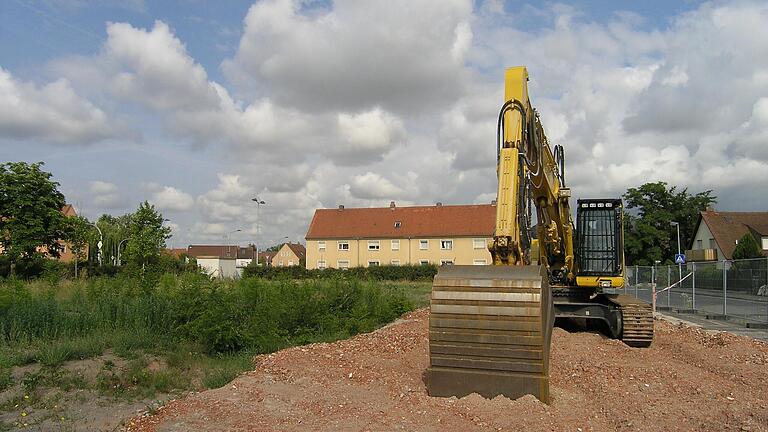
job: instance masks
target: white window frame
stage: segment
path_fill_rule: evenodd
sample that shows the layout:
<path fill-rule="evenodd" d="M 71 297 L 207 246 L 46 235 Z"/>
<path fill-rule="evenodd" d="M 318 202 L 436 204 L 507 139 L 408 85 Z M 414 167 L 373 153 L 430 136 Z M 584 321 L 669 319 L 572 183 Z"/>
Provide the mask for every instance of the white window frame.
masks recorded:
<path fill-rule="evenodd" d="M 391 250 L 394 251 L 399 251 L 400 249 L 400 240 L 398 239 L 394 240 L 391 240 Z"/>
<path fill-rule="evenodd" d="M 453 240 L 451 239 L 441 239 L 440 242 L 440 246 L 441 250 L 453 250 Z"/>
<path fill-rule="evenodd" d="M 390 261 L 390 265 L 395 266 L 400 266 L 400 260 L 398 259 L 394 259 Z"/>
<path fill-rule="evenodd" d="M 283 262 L 281 259 L 279 262 L 279 265 L 277 266 L 281 267 L 283 266 Z"/>
<path fill-rule="evenodd" d="M 371 267 L 380 266 L 380 261 L 378 260 L 369 260 L 368 263 L 368 267 Z"/>
<path fill-rule="evenodd" d="M 338 260 L 337 263 L 337 268 L 345 270 L 349 268 L 350 264 L 350 261 L 348 260 Z"/>
<path fill-rule="evenodd" d="M 349 251 L 350 249 L 349 241 L 337 241 L 337 249 L 340 251 Z"/>
<path fill-rule="evenodd" d="M 425 259 L 421 259 L 423 260 L 419 260 L 419 265 L 429 265 L 430 263 L 430 261 Z"/>
<path fill-rule="evenodd" d="M 442 259 L 441 258 L 440 263 L 441 266 L 446 265 L 454 265 L 454 261 L 451 259 Z"/>
<path fill-rule="evenodd" d="M 427 239 L 420 239 L 419 242 L 419 250 L 428 250 L 429 248 L 429 240 Z"/>
<path fill-rule="evenodd" d="M 288 261 L 288 266 L 293 266 L 294 264 L 295 263 L 291 260 Z"/>
<path fill-rule="evenodd" d="M 371 251 L 379 251 L 380 249 L 380 241 L 378 240 L 368 240 L 368 250 Z"/>
<path fill-rule="evenodd" d="M 317 268 L 321 270 L 325 269 L 327 268 L 327 264 L 325 260 L 318 260 L 317 263 Z"/>
<path fill-rule="evenodd" d="M 318 241 L 318 250 L 321 251 L 326 251 L 326 242 L 324 241 Z"/>
<path fill-rule="evenodd" d="M 762 249 L 764 250 L 768 250 L 768 236 L 763 236 L 761 240 L 762 240 Z"/>
<path fill-rule="evenodd" d="M 485 249 L 486 247 L 486 240 L 483 238 L 473 238 L 473 249 Z"/>
<path fill-rule="evenodd" d="M 487 265 L 487 260 L 485 259 L 477 259 L 473 260 L 473 265 Z"/>

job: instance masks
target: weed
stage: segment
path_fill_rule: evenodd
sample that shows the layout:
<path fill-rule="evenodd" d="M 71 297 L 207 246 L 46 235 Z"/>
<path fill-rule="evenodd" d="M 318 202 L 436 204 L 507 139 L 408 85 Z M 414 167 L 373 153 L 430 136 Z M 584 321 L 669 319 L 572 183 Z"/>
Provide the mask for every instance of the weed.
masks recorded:
<path fill-rule="evenodd" d="M 0 368 L 0 393 L 13 385 L 13 379 L 11 374 L 11 370 L 8 368 Z"/>

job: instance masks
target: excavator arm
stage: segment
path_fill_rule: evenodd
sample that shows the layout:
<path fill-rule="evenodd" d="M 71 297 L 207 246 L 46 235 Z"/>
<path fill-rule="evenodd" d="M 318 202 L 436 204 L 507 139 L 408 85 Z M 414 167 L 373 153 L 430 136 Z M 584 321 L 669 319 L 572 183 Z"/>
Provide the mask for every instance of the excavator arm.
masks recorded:
<path fill-rule="evenodd" d="M 507 69 L 505 75 L 505 101 L 499 114 L 497 134 L 497 170 L 498 180 L 496 225 L 494 238 L 489 247 L 495 265 L 530 265 L 532 252 L 539 262 L 547 268 L 550 280 L 565 283 L 574 279 L 573 223 L 569 206 L 570 190 L 564 186 L 562 147 L 557 145 L 553 154 L 537 114 L 531 105 L 528 95 L 528 70 L 522 66 Z M 535 206 L 538 220 L 536 242 L 530 238 L 531 206 Z"/>

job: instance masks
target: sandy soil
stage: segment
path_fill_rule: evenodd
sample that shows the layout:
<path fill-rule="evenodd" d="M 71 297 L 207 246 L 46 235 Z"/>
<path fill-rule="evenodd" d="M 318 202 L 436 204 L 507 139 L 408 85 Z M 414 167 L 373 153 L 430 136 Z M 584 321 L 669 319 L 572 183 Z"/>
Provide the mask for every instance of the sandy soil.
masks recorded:
<path fill-rule="evenodd" d="M 488 401 L 474 394 L 461 399 L 428 397 L 422 378 L 428 363 L 427 310 L 422 309 L 409 314 L 396 323 L 378 331 L 330 344 L 318 344 L 293 348 L 256 359 L 259 366 L 222 388 L 189 395 L 160 408 L 155 415 L 136 418 L 129 422 L 129 431 L 246 430 L 261 431 L 412 430 L 449 432 L 470 430 L 635 431 L 720 431 L 724 430 L 768 431 L 768 344 L 751 339 L 656 321 L 656 341 L 650 349 L 636 349 L 594 333 L 572 333 L 555 328 L 551 364 L 552 405 L 544 405 L 530 395 L 513 401 L 502 397 Z"/>

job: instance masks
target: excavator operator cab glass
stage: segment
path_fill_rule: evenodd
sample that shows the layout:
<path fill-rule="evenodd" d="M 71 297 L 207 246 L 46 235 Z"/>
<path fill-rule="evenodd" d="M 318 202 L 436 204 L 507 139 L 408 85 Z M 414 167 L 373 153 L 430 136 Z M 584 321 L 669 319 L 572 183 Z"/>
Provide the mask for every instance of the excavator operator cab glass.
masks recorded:
<path fill-rule="evenodd" d="M 621 226 L 622 210 L 622 203 L 620 199 L 597 200 L 578 200 L 575 243 L 578 271 L 578 276 L 618 276 L 622 274 L 623 256 L 623 234 Z"/>

